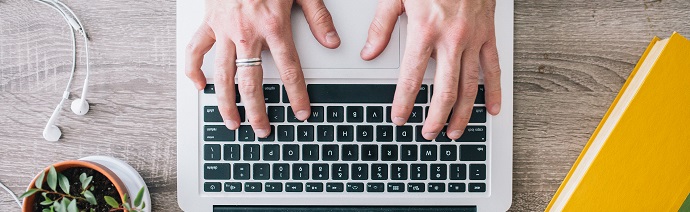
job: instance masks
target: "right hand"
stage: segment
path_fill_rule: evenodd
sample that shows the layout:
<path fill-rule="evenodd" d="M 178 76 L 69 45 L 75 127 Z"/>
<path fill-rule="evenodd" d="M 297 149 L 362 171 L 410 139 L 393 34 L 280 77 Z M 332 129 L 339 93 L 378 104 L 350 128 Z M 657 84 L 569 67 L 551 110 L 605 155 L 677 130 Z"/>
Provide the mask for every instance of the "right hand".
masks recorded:
<path fill-rule="evenodd" d="M 236 67 L 235 59 L 261 58 L 261 51 L 270 49 L 289 97 L 294 114 L 300 120 L 306 120 L 310 115 L 310 103 L 298 55 L 293 41 L 290 18 L 292 5 L 296 3 L 301 6 L 314 36 L 326 48 L 337 48 L 340 44 L 340 40 L 333 24 L 331 16 L 322 0 L 304 0 L 254 1 L 232 0 L 206 0 L 206 11 L 204 20 L 187 47 L 186 58 L 186 74 L 194 83 L 197 89 L 202 90 L 206 85 L 206 78 L 201 69 L 204 55 L 216 44 L 215 72 L 214 81 L 219 111 L 227 128 L 234 130 L 240 126 L 240 118 L 235 101 L 235 75 L 238 79 L 238 86 L 246 111 L 246 116 L 257 137 L 265 138 L 270 135 L 270 127 L 263 94 L 263 73 L 262 66 Z"/>

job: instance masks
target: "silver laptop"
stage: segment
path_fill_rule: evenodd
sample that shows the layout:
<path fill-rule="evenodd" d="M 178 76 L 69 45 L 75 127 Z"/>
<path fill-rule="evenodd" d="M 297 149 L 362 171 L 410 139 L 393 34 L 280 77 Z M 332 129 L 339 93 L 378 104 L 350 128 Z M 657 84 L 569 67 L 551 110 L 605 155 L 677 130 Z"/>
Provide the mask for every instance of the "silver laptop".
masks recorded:
<path fill-rule="evenodd" d="M 218 111 L 211 77 L 205 90 L 199 92 L 185 74 L 185 48 L 204 17 L 204 0 L 177 0 L 177 189 L 179 206 L 186 211 L 222 211 L 245 210 L 301 211 L 310 210 L 376 210 L 505 211 L 510 207 L 512 195 L 513 57 L 513 0 L 498 0 L 496 10 L 496 31 L 502 77 L 502 109 L 498 116 L 487 115 L 481 86 L 470 123 L 460 139 L 452 141 L 441 136 L 434 141 L 424 142 L 417 138 L 417 130 L 423 123 L 431 94 L 435 66 L 432 60 L 427 70 L 415 109 L 417 117 L 405 126 L 395 127 L 387 116 L 398 75 L 406 37 L 406 17 L 401 17 L 386 50 L 374 61 L 362 61 L 359 53 L 366 39 L 368 28 L 374 15 L 377 0 L 325 0 L 341 38 L 341 46 L 333 50 L 322 47 L 313 37 L 299 8 L 293 9 L 292 26 L 312 105 L 312 117 L 306 122 L 295 122 L 274 63 L 269 53 L 263 51 L 264 87 L 268 112 L 272 118 L 273 134 L 266 139 L 256 138 L 246 120 L 238 130 L 228 130 L 223 124 Z M 213 76 L 213 48 L 205 57 L 202 69 L 206 76 Z"/>

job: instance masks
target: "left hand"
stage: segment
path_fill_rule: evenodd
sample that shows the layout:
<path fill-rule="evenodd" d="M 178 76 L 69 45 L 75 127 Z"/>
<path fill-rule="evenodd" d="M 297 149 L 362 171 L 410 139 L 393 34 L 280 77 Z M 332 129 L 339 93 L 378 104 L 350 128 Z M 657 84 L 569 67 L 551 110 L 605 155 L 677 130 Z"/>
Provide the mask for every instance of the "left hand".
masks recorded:
<path fill-rule="evenodd" d="M 499 113 L 501 101 L 500 69 L 496 44 L 494 20 L 495 0 L 380 0 L 375 17 L 371 25 L 367 42 L 360 56 L 365 60 L 372 60 L 382 53 L 389 41 L 398 18 L 404 11 L 408 17 L 406 48 L 400 69 L 400 74 L 391 113 L 392 121 L 397 125 L 405 124 L 412 110 L 426 70 L 429 58 L 433 58 L 438 62 L 434 84 L 434 93 L 422 132 L 424 139 L 433 140 L 444 127 L 452 110 L 447 130 L 448 137 L 454 140 L 460 137 L 469 121 L 477 93 L 480 67 L 484 72 L 486 105 L 489 113 L 495 115 Z"/>

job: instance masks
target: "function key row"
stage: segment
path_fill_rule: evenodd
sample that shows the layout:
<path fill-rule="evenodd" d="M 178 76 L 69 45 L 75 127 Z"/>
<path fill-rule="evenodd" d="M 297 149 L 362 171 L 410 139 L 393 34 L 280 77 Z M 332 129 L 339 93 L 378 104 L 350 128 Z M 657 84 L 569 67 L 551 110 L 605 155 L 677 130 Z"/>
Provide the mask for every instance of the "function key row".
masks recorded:
<path fill-rule="evenodd" d="M 486 192 L 486 183 L 468 183 L 468 189 L 464 183 L 445 183 L 441 182 L 435 183 L 386 183 L 367 183 L 355 182 L 344 183 L 340 182 L 330 182 L 326 183 L 318 182 L 310 182 L 306 183 L 298 182 L 268 182 L 264 183 L 258 182 L 245 182 L 244 185 L 240 182 L 226 182 L 222 184 L 219 182 L 206 182 L 204 185 L 204 192 L 219 192 L 223 191 L 228 192 L 316 192 L 369 192 L 373 193 L 388 192 L 427 192 L 431 193 L 444 192 L 454 193 L 459 192 Z"/>

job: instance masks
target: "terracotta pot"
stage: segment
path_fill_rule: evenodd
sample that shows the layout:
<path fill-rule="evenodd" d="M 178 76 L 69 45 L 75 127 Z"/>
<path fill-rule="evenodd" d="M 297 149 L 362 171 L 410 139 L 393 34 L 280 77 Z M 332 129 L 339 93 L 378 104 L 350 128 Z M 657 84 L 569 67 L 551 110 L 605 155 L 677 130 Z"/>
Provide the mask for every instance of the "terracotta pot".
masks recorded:
<path fill-rule="evenodd" d="M 146 185 L 140 175 L 131 166 L 120 160 L 111 157 L 103 156 L 93 156 L 75 160 L 65 161 L 53 164 L 57 172 L 61 172 L 67 169 L 78 167 L 89 168 L 98 171 L 110 180 L 117 190 L 121 197 L 126 193 L 130 198 L 134 198 L 141 187 Z M 34 201 L 36 195 L 32 195 L 25 198 L 22 209 L 23 212 L 32 212 Z M 147 206 L 143 211 L 150 212 L 151 201 L 148 189 L 146 188 L 143 200 Z M 32 181 L 28 189 L 35 188 L 35 182 L 40 174 L 40 171 Z M 49 166 L 42 172 L 47 173 Z"/>

